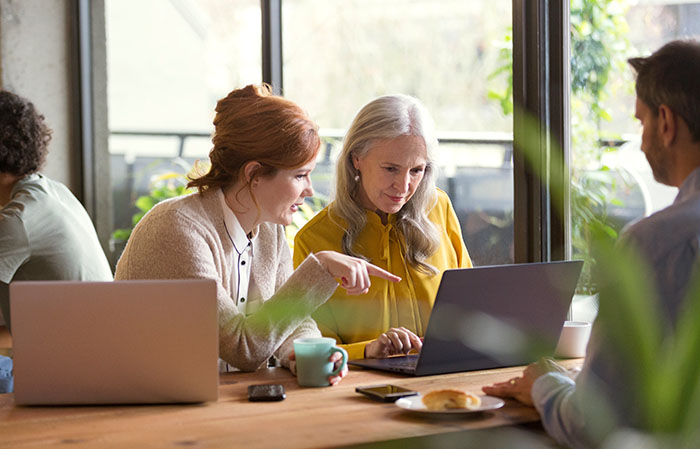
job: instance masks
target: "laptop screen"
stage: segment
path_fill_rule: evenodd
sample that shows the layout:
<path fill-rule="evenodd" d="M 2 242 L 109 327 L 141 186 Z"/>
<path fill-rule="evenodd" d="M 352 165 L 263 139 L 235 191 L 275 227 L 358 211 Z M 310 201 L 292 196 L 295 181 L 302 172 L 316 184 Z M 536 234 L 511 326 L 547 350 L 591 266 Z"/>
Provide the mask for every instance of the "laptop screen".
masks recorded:
<path fill-rule="evenodd" d="M 440 366 L 442 370 L 463 370 L 482 369 L 526 364 L 544 355 L 552 355 L 566 317 L 582 266 L 582 261 L 550 262 L 480 267 L 445 271 L 439 288 L 427 331 L 423 349 L 417 369 Z"/>

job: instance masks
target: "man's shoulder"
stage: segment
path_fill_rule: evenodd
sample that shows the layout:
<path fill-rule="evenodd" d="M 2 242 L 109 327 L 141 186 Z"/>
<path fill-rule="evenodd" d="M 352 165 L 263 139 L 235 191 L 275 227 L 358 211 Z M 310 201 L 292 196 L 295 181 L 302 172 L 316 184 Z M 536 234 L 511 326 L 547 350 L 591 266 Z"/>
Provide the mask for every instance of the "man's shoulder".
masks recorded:
<path fill-rule="evenodd" d="M 0 241 L 2 245 L 9 244 L 9 243 L 16 244 L 21 241 L 26 243 L 27 230 L 25 226 L 25 218 L 23 215 L 24 210 L 16 204 L 8 204 L 0 210 L 0 234 L 2 237 Z"/>
<path fill-rule="evenodd" d="M 696 239 L 700 236 L 700 192 L 679 203 L 675 203 L 631 225 L 624 233 L 625 238 L 634 242 L 648 252 L 654 253 L 663 252 Z"/>
<path fill-rule="evenodd" d="M 48 196 L 50 191 L 58 186 L 65 188 L 60 182 L 52 180 L 41 174 L 33 174 L 25 177 L 16 182 L 11 193 L 11 202 L 23 203 L 42 198 L 43 197 Z"/>
<path fill-rule="evenodd" d="M 65 194 L 69 195 L 73 200 L 77 202 L 77 200 L 64 185 L 39 174 L 32 174 L 18 181 L 14 186 L 11 193 L 11 199 L 0 211 L 0 216 L 7 220 L 11 218 L 18 219 L 22 221 L 29 220 L 38 214 L 46 216 L 54 211 L 63 207 Z M 57 190 L 60 194 L 55 193 Z"/>
<path fill-rule="evenodd" d="M 677 203 L 671 205 L 654 213 L 647 217 L 640 220 L 633 224 L 627 229 L 626 233 L 639 234 L 652 233 L 660 231 L 668 232 L 673 227 L 682 226 L 687 224 L 691 225 L 691 229 L 699 231 L 694 226 L 700 219 L 700 191 L 684 201 Z"/>

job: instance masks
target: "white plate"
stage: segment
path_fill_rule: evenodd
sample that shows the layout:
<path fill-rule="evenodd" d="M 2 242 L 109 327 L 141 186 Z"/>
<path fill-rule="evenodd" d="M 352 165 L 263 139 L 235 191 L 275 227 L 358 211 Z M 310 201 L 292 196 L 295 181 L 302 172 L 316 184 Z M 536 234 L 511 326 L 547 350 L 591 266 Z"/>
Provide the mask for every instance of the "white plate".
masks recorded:
<path fill-rule="evenodd" d="M 399 407 L 408 411 L 427 414 L 449 415 L 474 413 L 497 409 L 504 405 L 504 401 L 499 398 L 485 395 L 481 396 L 481 403 L 479 407 L 470 409 L 465 409 L 428 410 L 422 401 L 422 397 L 419 395 L 399 398 L 395 403 Z"/>

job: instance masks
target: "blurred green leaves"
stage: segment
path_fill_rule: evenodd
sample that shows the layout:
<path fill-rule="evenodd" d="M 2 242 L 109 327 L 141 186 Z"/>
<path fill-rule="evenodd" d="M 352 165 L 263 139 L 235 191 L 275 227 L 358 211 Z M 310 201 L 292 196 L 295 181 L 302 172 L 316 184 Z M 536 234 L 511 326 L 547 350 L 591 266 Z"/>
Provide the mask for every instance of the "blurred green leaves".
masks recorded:
<path fill-rule="evenodd" d="M 487 98 L 498 101 L 504 115 L 507 116 L 513 113 L 513 91 L 512 34 L 512 26 L 508 27 L 503 40 L 496 43 L 499 48 L 498 66 L 494 71 L 490 73 L 487 79 L 494 86 L 494 80 L 501 79 L 501 88 L 489 88 L 487 94 Z"/>
<path fill-rule="evenodd" d="M 632 241 L 618 239 L 605 223 L 588 215 L 587 231 L 591 247 L 591 256 L 597 262 L 592 274 L 599 291 L 599 310 L 596 323 L 605 350 L 619 359 L 618 366 L 623 368 L 617 375 L 630 384 L 637 403 L 641 429 L 649 434 L 652 441 L 650 448 L 698 448 L 700 441 L 700 326 L 700 260 L 696 265 L 675 325 L 663 303 L 670 298 L 658 298 L 658 290 L 654 282 L 656 278 L 648 262 L 648 256 L 638 252 Z M 526 139 L 522 146 L 526 160 L 535 174 L 542 179 L 547 179 L 546 170 L 536 163 L 540 142 L 536 139 Z M 593 410 L 615 409 L 615 399 L 595 395 Z M 566 190 L 553 177 L 549 185 L 553 196 L 561 195 Z M 525 129 L 537 129 L 540 125 L 534 117 L 524 114 Z M 551 151 L 552 165 L 558 164 L 561 152 Z M 592 423 L 596 416 L 589 416 Z M 687 267 L 678 267 L 679 272 Z"/>
<path fill-rule="evenodd" d="M 616 374 L 630 384 L 638 407 L 639 427 L 650 437 L 651 448 L 697 448 L 700 442 L 700 327 L 700 261 L 696 262 L 691 280 L 675 326 L 663 302 L 671 299 L 658 297 L 658 290 L 654 282 L 656 278 L 648 262 L 648 256 L 637 252 L 634 242 L 624 239 L 619 242 L 617 234 L 598 212 L 611 201 L 609 192 L 616 187 L 605 175 L 609 168 L 603 167 L 589 177 L 572 179 L 580 186 L 572 189 L 573 194 L 582 194 L 581 198 L 572 202 L 580 218 L 585 221 L 586 237 L 590 250 L 587 254 L 596 264 L 590 275 L 600 294 L 598 315 L 596 325 L 605 350 L 619 358 L 619 366 L 625 368 Z M 553 198 L 563 194 L 566 190 L 557 177 L 549 178 L 545 167 L 538 158 L 541 142 L 536 137 L 541 126 L 537 119 L 527 114 L 518 114 L 524 118 L 523 128 L 533 130 L 521 144 L 525 159 L 532 171 L 541 179 L 547 180 Z M 593 408 L 599 411 L 615 408 L 615 399 L 595 396 Z M 550 165 L 560 165 L 561 151 L 551 151 Z M 554 144 L 548 135 L 544 138 Z M 596 416 L 589 416 L 592 423 Z M 678 267 L 679 272 L 687 267 Z"/>
<path fill-rule="evenodd" d="M 599 265 L 596 274 L 600 287 L 600 306 L 597 323 L 606 346 L 621 358 L 620 365 L 628 368 L 620 373 L 636 392 L 642 428 L 654 435 L 661 435 L 672 444 L 664 447 L 685 448 L 698 447 L 698 425 L 700 418 L 700 329 L 697 322 L 700 315 L 700 270 L 695 269 L 695 275 L 689 286 L 675 326 L 669 324 L 666 310 L 660 303 L 668 298 L 657 298 L 654 276 L 643 255 L 636 252 L 633 244 L 615 244 L 603 230 L 596 228 L 593 234 L 594 250 Z"/>
<path fill-rule="evenodd" d="M 112 240 L 124 242 L 128 240 L 133 229 L 148 211 L 150 211 L 155 205 L 164 200 L 180 196 L 194 191 L 194 189 L 188 189 L 187 186 L 188 179 L 187 174 L 179 173 L 174 171 L 153 176 L 150 182 L 151 188 L 148 194 L 140 196 L 135 201 L 134 206 L 139 210 L 132 217 L 132 227 L 117 229 L 112 234 Z"/>

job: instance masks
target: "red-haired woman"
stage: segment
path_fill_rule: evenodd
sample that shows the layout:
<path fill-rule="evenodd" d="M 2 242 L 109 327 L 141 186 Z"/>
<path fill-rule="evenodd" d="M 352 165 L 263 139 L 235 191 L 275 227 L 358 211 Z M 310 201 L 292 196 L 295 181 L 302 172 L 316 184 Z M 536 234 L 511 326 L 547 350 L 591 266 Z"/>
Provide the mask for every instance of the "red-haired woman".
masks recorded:
<path fill-rule="evenodd" d="M 371 274 L 395 281 L 399 278 L 360 259 L 330 251 L 313 253 L 293 271 L 290 251 L 286 241 L 283 225 L 288 225 L 304 198 L 313 195 L 310 177 L 320 145 L 317 127 L 300 107 L 288 100 L 271 94 L 269 87 L 250 86 L 232 92 L 217 103 L 210 171 L 189 183 L 198 193 L 162 202 L 152 209 L 137 225 L 118 264 L 115 279 L 168 279 L 203 278 L 216 280 L 219 312 L 219 355 L 229 365 L 242 370 L 256 370 L 273 355 L 285 366 L 294 368 L 290 360 L 295 338 L 321 335 L 310 314 L 328 299 L 338 286 L 337 278 L 348 293 L 359 294 L 368 292 Z M 333 385 L 345 374 L 346 370 L 330 380 Z"/>

